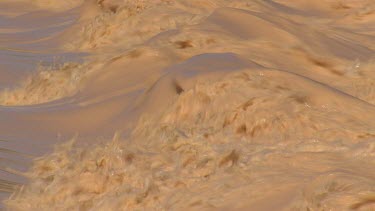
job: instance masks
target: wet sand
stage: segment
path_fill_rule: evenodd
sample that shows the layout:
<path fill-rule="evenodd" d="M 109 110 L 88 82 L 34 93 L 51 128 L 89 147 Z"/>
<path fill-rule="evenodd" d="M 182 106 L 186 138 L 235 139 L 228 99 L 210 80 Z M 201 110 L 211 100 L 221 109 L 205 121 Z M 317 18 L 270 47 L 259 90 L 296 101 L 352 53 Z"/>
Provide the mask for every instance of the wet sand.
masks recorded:
<path fill-rule="evenodd" d="M 15 1 L 6 0 L 0 3 L 0 189 L 5 207 L 10 210 L 284 210 L 375 210 L 375 53 L 375 2 L 368 0 L 326 0 L 322 1 L 296 0 L 233 1 L 219 0 L 204 1 L 154 0 L 55 1 L 51 0 Z"/>

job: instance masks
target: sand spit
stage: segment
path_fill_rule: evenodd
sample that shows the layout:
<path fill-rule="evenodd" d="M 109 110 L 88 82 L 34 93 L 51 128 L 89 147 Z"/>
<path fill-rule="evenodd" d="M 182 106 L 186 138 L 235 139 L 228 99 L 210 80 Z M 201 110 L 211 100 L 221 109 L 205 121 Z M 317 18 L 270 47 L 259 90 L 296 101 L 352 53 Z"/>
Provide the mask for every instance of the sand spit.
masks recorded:
<path fill-rule="evenodd" d="M 38 149 L 44 147 L 42 152 L 8 143 L 7 148 L 19 152 L 44 155 L 36 159 L 26 175 L 30 182 L 18 188 L 4 203 L 9 210 L 375 210 L 375 53 L 375 3 L 370 0 L 328 0 L 320 1 L 300 0 L 232 0 L 189 1 L 177 0 L 109 0 L 65 1 L 39 0 L 33 2 L 39 12 L 43 9 L 61 15 L 68 11 L 77 10 L 80 14 L 75 23 L 53 38 L 61 42 L 60 50 L 64 52 L 85 52 L 90 54 L 83 63 L 69 63 L 47 67 L 30 76 L 14 88 L 9 88 L 0 92 L 0 112 L 7 120 L 0 120 L 1 135 L 17 140 L 30 139 L 25 144 L 32 144 Z M 77 133 L 76 138 L 62 145 L 61 138 Z M 54 145 L 53 153 L 46 149 Z M 13 181 L 8 178 L 4 185 Z"/>

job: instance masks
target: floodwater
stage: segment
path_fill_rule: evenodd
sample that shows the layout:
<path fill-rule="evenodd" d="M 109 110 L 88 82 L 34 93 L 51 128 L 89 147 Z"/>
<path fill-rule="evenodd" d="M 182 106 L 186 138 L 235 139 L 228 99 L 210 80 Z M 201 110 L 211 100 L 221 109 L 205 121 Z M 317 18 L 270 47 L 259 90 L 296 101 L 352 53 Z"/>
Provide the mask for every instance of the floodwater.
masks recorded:
<path fill-rule="evenodd" d="M 0 5 L 0 189 L 3 207 L 10 210 L 375 210 L 375 2 L 371 0 L 210 0 L 206 1 L 164 0 L 3 0 Z"/>

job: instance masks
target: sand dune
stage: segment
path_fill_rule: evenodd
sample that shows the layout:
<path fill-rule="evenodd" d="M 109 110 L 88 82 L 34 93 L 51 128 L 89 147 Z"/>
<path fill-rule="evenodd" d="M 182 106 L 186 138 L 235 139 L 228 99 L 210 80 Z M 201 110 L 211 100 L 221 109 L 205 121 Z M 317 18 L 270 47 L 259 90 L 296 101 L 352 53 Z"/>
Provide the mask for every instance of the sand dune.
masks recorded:
<path fill-rule="evenodd" d="M 211 0 L 207 1 L 159 0 L 80 0 L 60 1 L 55 0 L 11 1 L 0 2 L 0 117 L 1 190 L 5 199 L 4 206 L 11 210 L 373 210 L 375 205 L 375 62 L 375 2 L 368 0 L 325 0 L 321 1 L 299 0 Z"/>

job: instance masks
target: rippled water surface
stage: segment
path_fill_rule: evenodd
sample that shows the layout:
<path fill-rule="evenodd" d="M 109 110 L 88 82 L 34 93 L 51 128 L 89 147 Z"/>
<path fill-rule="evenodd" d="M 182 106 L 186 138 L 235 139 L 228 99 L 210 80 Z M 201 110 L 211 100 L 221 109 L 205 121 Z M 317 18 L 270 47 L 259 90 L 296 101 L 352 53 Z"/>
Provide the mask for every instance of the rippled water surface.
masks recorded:
<path fill-rule="evenodd" d="M 3 206 L 11 210 L 364 210 L 375 210 L 375 7 L 373 0 L 212 0 L 208 1 L 158 0 L 15 0 L 4 0 L 0 4 L 0 188 Z"/>

